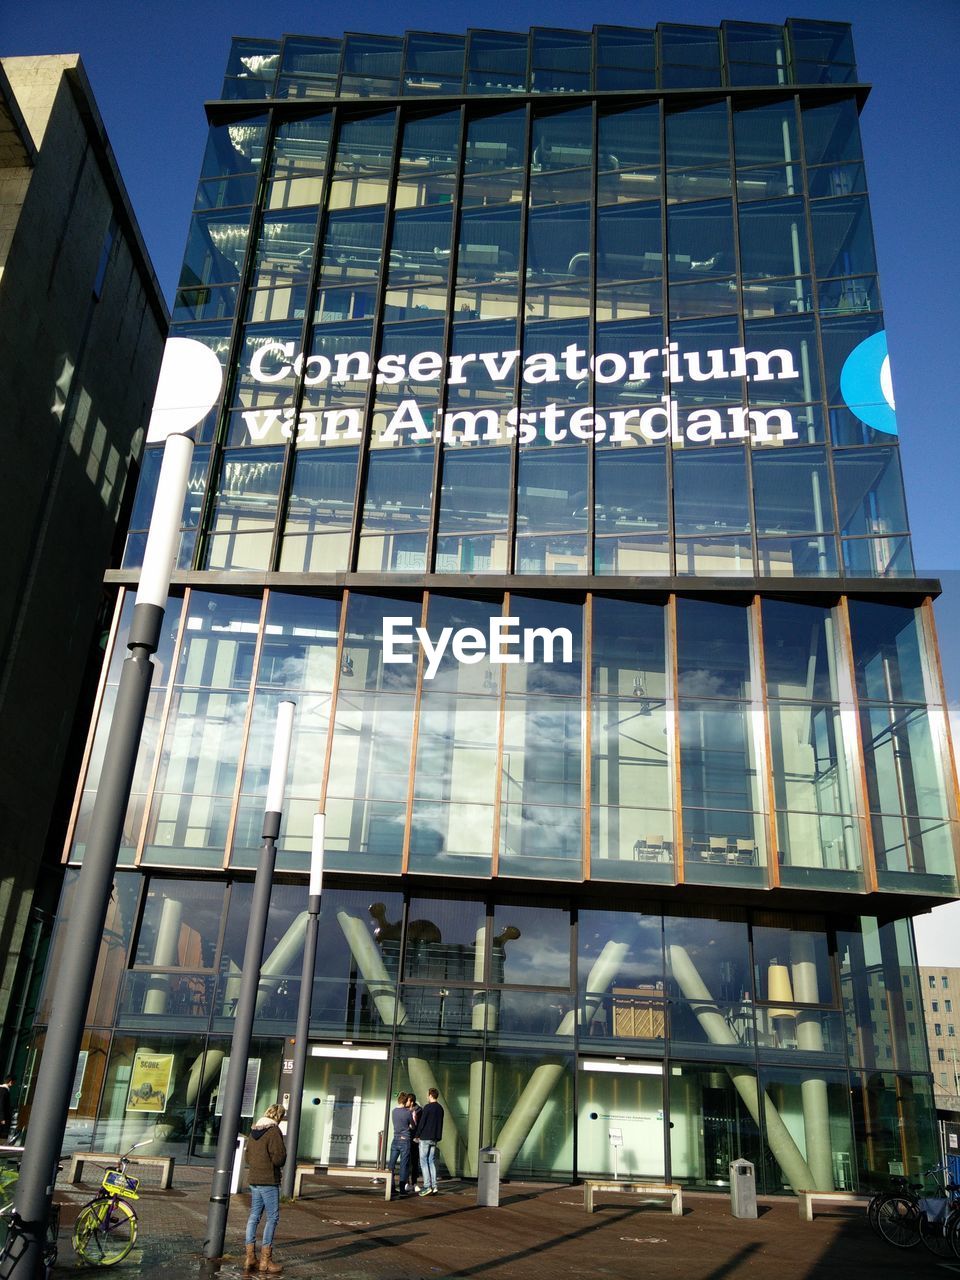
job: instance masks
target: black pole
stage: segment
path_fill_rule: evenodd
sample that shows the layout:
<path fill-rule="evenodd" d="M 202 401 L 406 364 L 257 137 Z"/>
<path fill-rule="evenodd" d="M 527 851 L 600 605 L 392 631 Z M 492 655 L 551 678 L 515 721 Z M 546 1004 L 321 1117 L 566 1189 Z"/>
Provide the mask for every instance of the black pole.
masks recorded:
<path fill-rule="evenodd" d="M 297 1154 L 301 1117 L 303 1089 L 307 1056 L 314 973 L 318 936 L 321 897 L 318 893 L 308 898 L 308 916 L 303 959 L 294 1050 L 294 1062 L 287 1120 L 287 1158 L 282 1177 L 282 1194 L 287 1197 L 293 1197 L 297 1160 Z"/>
<path fill-rule="evenodd" d="M 232 1171 L 241 1114 L 248 1056 L 255 1014 L 276 856 L 276 839 L 279 834 L 281 815 L 278 811 L 267 811 L 264 818 L 263 838 L 254 885 L 253 900 L 249 919 L 240 990 L 231 1041 L 230 1058 L 223 1094 L 221 1119 L 203 1252 L 206 1259 L 217 1259 L 223 1255 L 229 1206 Z"/>
<path fill-rule="evenodd" d="M 128 645 L 130 651 L 122 670 L 87 842 L 63 949 L 63 961 L 56 975 L 53 1005 L 33 1097 L 27 1138 L 15 1195 L 15 1209 L 21 1221 L 23 1247 L 0 1267 L 0 1277 L 34 1280 L 42 1274 L 42 1248 L 84 1028 L 109 902 L 153 671 L 151 655 L 157 651 L 164 609 L 154 604 L 136 605 Z"/>

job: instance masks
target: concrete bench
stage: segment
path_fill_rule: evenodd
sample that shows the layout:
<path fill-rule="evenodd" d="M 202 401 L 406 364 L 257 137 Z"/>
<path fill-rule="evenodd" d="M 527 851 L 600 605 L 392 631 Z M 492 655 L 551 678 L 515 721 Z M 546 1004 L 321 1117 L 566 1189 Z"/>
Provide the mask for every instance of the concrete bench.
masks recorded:
<path fill-rule="evenodd" d="M 122 1155 L 85 1151 L 75 1151 L 71 1157 L 67 1176 L 70 1183 L 74 1185 L 81 1183 L 85 1163 L 92 1163 L 109 1168 L 118 1168 Z M 171 1156 L 148 1156 L 130 1158 L 129 1165 L 147 1165 L 160 1167 L 160 1190 L 166 1190 L 172 1187 L 175 1157 Z"/>
<path fill-rule="evenodd" d="M 813 1221 L 814 1217 L 813 1205 L 814 1201 L 831 1202 L 866 1208 L 869 1203 L 869 1198 L 852 1192 L 835 1191 L 831 1192 L 811 1191 L 797 1191 L 800 1218 L 805 1221 Z"/>
<path fill-rule="evenodd" d="M 374 1184 L 385 1180 L 385 1200 L 392 1199 L 392 1188 L 391 1179 L 381 1170 L 367 1168 L 333 1167 L 326 1168 L 315 1164 L 298 1164 L 295 1172 L 293 1198 L 301 1198 L 303 1178 L 325 1175 L 329 1177 L 350 1178 L 367 1181 Z"/>
<path fill-rule="evenodd" d="M 614 1193 L 620 1194 L 624 1193 L 642 1196 L 655 1195 L 670 1196 L 672 1214 L 678 1216 L 682 1215 L 682 1190 L 680 1186 L 622 1179 L 616 1180 L 585 1180 L 584 1185 L 584 1205 L 587 1212 L 592 1213 L 595 1208 L 595 1199 L 599 1194 Z"/>

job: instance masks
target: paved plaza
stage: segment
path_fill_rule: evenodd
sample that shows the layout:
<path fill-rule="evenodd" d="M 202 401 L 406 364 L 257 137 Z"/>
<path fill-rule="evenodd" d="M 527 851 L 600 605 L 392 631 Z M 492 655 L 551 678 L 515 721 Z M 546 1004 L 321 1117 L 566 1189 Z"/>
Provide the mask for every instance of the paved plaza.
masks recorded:
<path fill-rule="evenodd" d="M 757 1221 L 732 1219 L 727 1195 L 684 1194 L 684 1216 L 673 1217 L 663 1202 L 609 1197 L 592 1216 L 585 1213 L 581 1187 L 520 1183 L 503 1184 L 499 1208 L 478 1208 L 474 1184 L 447 1181 L 438 1197 L 398 1199 L 388 1203 L 368 1183 L 340 1178 L 307 1183 L 304 1200 L 283 1206 L 274 1252 L 289 1277 L 328 1277 L 332 1280 L 443 1280 L 449 1278 L 490 1277 L 494 1280 L 557 1280 L 570 1274 L 628 1280 L 649 1276 L 680 1280 L 724 1280 L 728 1277 L 755 1277 L 759 1280 L 901 1280 L 905 1277 L 960 1275 L 960 1264 L 942 1264 L 919 1248 L 909 1252 L 891 1249 L 871 1233 L 861 1210 L 826 1206 L 812 1224 L 801 1222 L 795 1199 L 762 1200 Z M 242 1232 L 250 1199 L 245 1194 L 232 1198 L 226 1256 L 220 1264 L 206 1264 L 201 1257 L 210 1182 L 208 1170 L 177 1169 L 172 1191 L 145 1190 L 138 1205 L 142 1244 L 112 1274 L 151 1280 L 167 1280 L 186 1275 L 233 1277 L 242 1275 Z M 96 1173 L 91 1168 L 82 1189 L 58 1185 L 57 1199 L 63 1204 L 60 1255 L 55 1277 L 78 1274 L 69 1236 L 76 1208 L 93 1194 Z"/>

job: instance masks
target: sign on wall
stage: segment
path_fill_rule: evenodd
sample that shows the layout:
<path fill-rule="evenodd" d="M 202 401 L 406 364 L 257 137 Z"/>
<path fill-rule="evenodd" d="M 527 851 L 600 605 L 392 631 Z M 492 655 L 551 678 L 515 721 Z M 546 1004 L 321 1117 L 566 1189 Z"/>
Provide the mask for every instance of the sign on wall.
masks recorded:
<path fill-rule="evenodd" d="M 147 1050 L 137 1050 L 132 1067 L 125 1110 L 148 1113 L 160 1113 L 165 1110 L 174 1066 L 174 1054 L 159 1055 Z"/>
<path fill-rule="evenodd" d="M 253 1118 L 255 1113 L 261 1063 L 261 1059 L 248 1059 L 243 1091 L 240 1117 Z M 215 1115 L 222 1116 L 223 1112 L 223 1098 L 230 1058 L 226 1056 L 221 1063 L 215 1108 Z"/>

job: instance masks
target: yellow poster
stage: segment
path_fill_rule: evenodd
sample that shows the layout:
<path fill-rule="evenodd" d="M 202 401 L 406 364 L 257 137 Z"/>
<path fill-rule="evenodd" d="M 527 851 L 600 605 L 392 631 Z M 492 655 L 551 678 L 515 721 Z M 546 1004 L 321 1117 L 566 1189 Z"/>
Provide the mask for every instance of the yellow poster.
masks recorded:
<path fill-rule="evenodd" d="M 139 1049 L 135 1055 L 130 1080 L 126 1111 L 157 1113 L 164 1112 L 169 1091 L 174 1061 L 174 1054 L 157 1054 Z"/>

